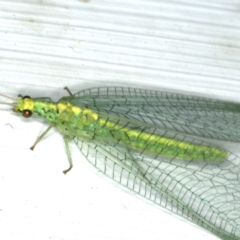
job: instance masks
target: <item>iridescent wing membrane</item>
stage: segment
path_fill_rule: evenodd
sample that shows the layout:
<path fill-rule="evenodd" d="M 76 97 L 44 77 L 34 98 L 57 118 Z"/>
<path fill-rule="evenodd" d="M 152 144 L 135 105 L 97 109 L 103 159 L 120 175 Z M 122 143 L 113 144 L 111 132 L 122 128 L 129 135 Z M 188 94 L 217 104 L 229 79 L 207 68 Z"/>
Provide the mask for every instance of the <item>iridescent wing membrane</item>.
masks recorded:
<path fill-rule="evenodd" d="M 240 170 L 239 166 L 240 158 L 223 147 L 226 142 L 217 141 L 218 146 L 228 152 L 228 158 L 221 162 L 210 162 L 200 159 L 184 160 L 165 156 L 149 154 L 144 149 L 134 150 L 127 145 L 119 144 L 115 136 L 107 135 L 104 131 L 101 136 L 98 131 L 89 139 L 82 139 L 77 136 L 73 136 L 74 141 L 82 153 L 88 160 L 94 166 L 107 176 L 136 193 L 177 214 L 207 229 L 225 240 L 240 239 Z M 83 108 L 88 108 L 96 112 L 100 117 L 119 125 L 132 129 L 171 138 L 175 138 L 181 141 L 209 146 L 213 139 L 239 142 L 240 138 L 240 104 L 178 94 L 130 88 L 114 87 L 101 87 L 83 90 L 69 97 L 64 97 L 59 101 L 66 100 Z"/>

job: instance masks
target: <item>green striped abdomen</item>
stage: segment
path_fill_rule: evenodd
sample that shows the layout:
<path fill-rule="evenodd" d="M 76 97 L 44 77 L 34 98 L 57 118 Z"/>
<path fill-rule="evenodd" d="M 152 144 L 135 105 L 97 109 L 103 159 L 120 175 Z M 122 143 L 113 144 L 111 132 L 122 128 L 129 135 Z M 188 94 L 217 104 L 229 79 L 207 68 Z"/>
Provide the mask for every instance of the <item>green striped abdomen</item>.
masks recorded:
<path fill-rule="evenodd" d="M 163 137 L 156 135 L 151 135 L 147 133 L 143 133 L 131 130 L 127 133 L 130 139 L 129 143 L 128 143 L 131 148 L 142 151 L 145 151 L 151 154 L 163 156 L 171 158 L 177 158 L 187 160 L 195 160 L 218 161 L 226 160 L 227 154 L 225 151 L 215 147 L 211 147 L 193 143 L 185 142 L 180 140 Z M 139 137 L 135 137 L 139 134 Z"/>
<path fill-rule="evenodd" d="M 171 158 L 175 158 L 187 160 L 194 160 L 217 161 L 224 161 L 227 157 L 227 152 L 223 150 L 216 147 L 210 146 L 206 146 L 198 144 L 186 142 L 176 139 L 155 135 L 140 131 L 124 128 L 109 121 L 102 120 L 102 122 L 105 122 L 103 133 L 104 139 L 107 139 L 107 135 L 116 140 L 113 142 L 117 142 L 122 145 L 130 148 L 158 156 L 163 156 Z"/>

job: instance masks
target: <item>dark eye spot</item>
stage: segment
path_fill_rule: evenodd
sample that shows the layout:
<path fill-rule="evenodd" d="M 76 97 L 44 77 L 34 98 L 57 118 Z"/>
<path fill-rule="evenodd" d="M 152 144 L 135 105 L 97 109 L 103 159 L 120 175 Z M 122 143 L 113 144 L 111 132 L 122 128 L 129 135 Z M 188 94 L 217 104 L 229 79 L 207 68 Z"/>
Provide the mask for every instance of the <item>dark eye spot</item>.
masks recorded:
<path fill-rule="evenodd" d="M 22 113 L 23 117 L 27 118 L 31 117 L 32 113 L 32 111 L 28 110 L 23 110 Z"/>
<path fill-rule="evenodd" d="M 31 97 L 29 96 L 23 96 L 22 99 L 28 99 L 26 98 L 31 99 Z"/>

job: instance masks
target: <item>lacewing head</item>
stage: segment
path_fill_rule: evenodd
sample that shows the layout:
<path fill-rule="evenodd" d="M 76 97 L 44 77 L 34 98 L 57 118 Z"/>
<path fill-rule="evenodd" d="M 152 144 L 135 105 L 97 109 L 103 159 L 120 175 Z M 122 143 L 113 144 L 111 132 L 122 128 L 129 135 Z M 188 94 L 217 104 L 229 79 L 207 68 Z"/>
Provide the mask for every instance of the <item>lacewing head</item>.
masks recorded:
<path fill-rule="evenodd" d="M 4 102 L 0 102 L 0 104 L 5 105 L 11 106 L 15 107 L 13 109 L 14 112 L 22 113 L 22 115 L 26 118 L 30 117 L 32 115 L 34 104 L 33 100 L 28 96 L 23 96 L 25 97 L 19 96 L 19 98 L 14 98 L 7 96 L 3 94 L 0 94 L 1 97 L 12 100 L 13 101 L 12 103 Z"/>

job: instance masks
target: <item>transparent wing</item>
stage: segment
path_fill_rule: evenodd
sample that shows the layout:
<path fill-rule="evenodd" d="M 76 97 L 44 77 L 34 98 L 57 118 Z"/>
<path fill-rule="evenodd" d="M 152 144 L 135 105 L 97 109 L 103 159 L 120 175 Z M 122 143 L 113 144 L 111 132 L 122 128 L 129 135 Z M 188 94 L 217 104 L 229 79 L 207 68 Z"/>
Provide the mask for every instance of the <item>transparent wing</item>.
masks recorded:
<path fill-rule="evenodd" d="M 117 116 L 120 119 L 130 119 L 144 123 L 151 127 L 157 127 L 163 129 L 167 129 L 188 134 L 209 138 L 232 141 L 240 141 L 240 104 L 233 103 L 204 98 L 172 93 L 139 89 L 118 87 L 100 87 L 83 90 L 71 96 L 62 98 L 61 100 L 66 100 L 82 107 L 86 107 L 96 111 L 99 113 L 108 115 L 109 114 Z"/>
<path fill-rule="evenodd" d="M 219 164 L 212 164 L 204 162 L 196 162 L 192 161 L 188 162 L 181 161 L 174 159 L 168 160 L 163 158 L 157 159 L 150 158 L 141 153 L 113 144 L 100 143 L 94 140 L 90 142 L 82 141 L 75 137 L 73 139 L 79 149 L 90 163 L 108 177 L 134 192 L 173 212 L 197 224 L 219 236 L 221 239 L 230 240 L 235 240 L 240 239 L 240 185 L 238 180 L 240 172 L 239 165 L 240 159 L 233 154 L 229 153 L 228 159 L 224 162 Z"/>
<path fill-rule="evenodd" d="M 202 159 L 182 160 L 171 157 L 164 157 L 159 154 L 149 154 L 144 149 L 137 151 L 128 147 L 127 140 L 125 146 L 118 138 L 115 129 L 99 129 L 98 124 L 86 131 L 72 128 L 71 121 L 64 125 L 80 150 L 90 163 L 108 177 L 126 187 L 134 192 L 179 215 L 207 229 L 225 240 L 233 240 L 240 239 L 240 166 L 239 168 L 240 158 L 229 151 L 225 142 L 221 141 L 215 142 L 214 146 L 224 149 L 228 152 L 227 159 L 219 163 L 207 162 Z M 177 139 L 183 142 L 195 143 L 208 146 L 212 145 L 204 141 L 200 137 L 213 138 L 223 140 L 239 141 L 240 135 L 239 112 L 240 108 L 238 104 L 218 101 L 214 100 L 183 95 L 128 88 L 114 87 L 103 87 L 84 90 L 72 96 L 63 98 L 59 101 L 66 100 L 81 107 L 91 109 L 98 113 L 99 117 L 111 122 L 115 126 L 119 125 L 127 128 L 164 137 Z"/>

